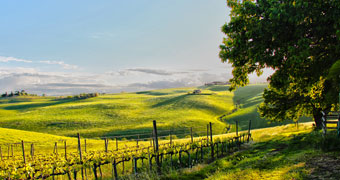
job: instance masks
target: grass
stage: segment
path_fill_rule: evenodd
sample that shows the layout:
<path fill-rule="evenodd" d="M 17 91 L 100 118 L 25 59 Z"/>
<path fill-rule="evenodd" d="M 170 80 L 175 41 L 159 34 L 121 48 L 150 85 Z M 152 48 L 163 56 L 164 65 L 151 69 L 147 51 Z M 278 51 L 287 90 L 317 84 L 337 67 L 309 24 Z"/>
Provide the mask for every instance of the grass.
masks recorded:
<path fill-rule="evenodd" d="M 193 127 L 195 131 L 202 130 L 208 122 L 213 122 L 216 126 L 215 132 L 221 132 L 225 126 L 225 123 L 217 120 L 218 116 L 226 112 L 231 111 L 233 107 L 232 97 L 234 93 L 228 92 L 215 92 L 208 90 L 203 91 L 211 95 L 188 95 L 187 92 L 191 91 L 195 88 L 178 88 L 163 90 L 138 92 L 136 93 L 126 93 L 102 95 L 98 97 L 80 100 L 57 100 L 53 97 L 24 97 L 4 98 L 0 99 L 0 127 L 47 133 L 65 136 L 75 136 L 78 131 L 85 137 L 96 137 L 117 135 L 129 133 L 133 131 L 134 133 L 150 131 L 152 127 L 152 120 L 157 120 L 159 129 L 167 129 L 170 127 Z"/>
<path fill-rule="evenodd" d="M 231 124 L 234 131 L 236 119 L 238 121 L 241 130 L 247 130 L 249 120 L 252 119 L 252 131 L 254 142 L 245 147 L 239 152 L 234 153 L 229 156 L 209 164 L 203 164 L 196 166 L 192 169 L 185 169 L 178 171 L 171 171 L 163 177 L 147 174 L 149 179 L 264 179 L 340 179 L 337 173 L 340 168 L 340 161 L 334 161 L 339 154 L 340 142 L 332 132 L 325 138 L 321 138 L 321 133 L 312 129 L 312 123 L 301 123 L 298 129 L 292 125 L 284 125 L 292 122 L 273 123 L 269 124 L 267 120 L 260 117 L 257 111 L 257 107 L 263 100 L 261 95 L 266 85 L 251 85 L 237 89 L 234 93 L 228 91 L 229 86 L 209 86 L 199 87 L 203 93 L 199 95 L 189 95 L 195 88 L 181 88 L 147 91 L 132 93 L 108 94 L 93 98 L 79 100 L 73 99 L 57 99 L 53 97 L 22 97 L 0 98 L 0 140 L 0 144 L 4 157 L 8 152 L 8 143 L 16 143 L 25 140 L 28 152 L 30 143 L 34 143 L 37 153 L 53 152 L 54 143 L 58 141 L 58 147 L 63 148 L 62 142 L 66 139 L 69 152 L 77 152 L 77 139 L 73 137 L 79 132 L 83 138 L 92 138 L 87 140 L 87 150 L 104 150 L 104 141 L 98 137 L 126 134 L 152 132 L 152 120 L 157 120 L 157 124 L 160 131 L 167 129 L 171 127 L 180 129 L 193 127 L 194 132 L 202 131 L 204 133 L 209 122 L 213 122 L 213 132 L 217 134 L 226 132 L 225 128 Z M 335 164 L 333 170 L 325 175 L 323 167 L 324 161 L 329 164 Z M 137 142 L 128 140 L 119 142 L 119 147 L 126 146 L 133 146 Z M 21 148 L 19 144 L 14 145 L 14 154 L 20 156 Z M 114 149 L 114 142 L 110 141 L 109 148 Z M 141 145 L 150 143 L 147 141 L 140 141 Z M 189 139 L 179 139 L 175 141 L 186 141 Z M 309 121 L 307 117 L 302 121 Z M 232 132 L 226 136 L 233 136 Z M 221 115 L 226 115 L 220 120 Z M 169 140 L 162 140 L 161 143 Z"/>
<path fill-rule="evenodd" d="M 59 153 L 64 155 L 64 141 L 68 142 L 67 143 L 67 152 L 70 153 L 74 152 L 78 152 L 78 139 L 73 137 L 69 137 L 54 135 L 43 133 L 11 129 L 4 128 L 0 128 L 0 146 L 1 150 L 3 156 L 12 156 L 12 145 L 13 147 L 13 155 L 17 157 L 22 157 L 22 148 L 21 141 L 24 141 L 26 151 L 26 155 L 30 153 L 31 144 L 34 144 L 35 154 L 52 154 L 54 150 L 55 143 L 57 143 Z M 85 139 L 86 139 L 86 146 L 87 152 L 92 151 L 105 151 L 105 143 L 103 139 L 91 139 L 85 138 L 81 138 L 81 145 L 83 152 L 85 149 Z M 137 144 L 137 140 L 121 139 L 117 141 L 118 143 L 119 150 L 135 148 Z M 172 138 L 173 143 L 177 143 L 190 142 L 192 137 L 190 135 L 184 138 Z M 116 141 L 113 139 L 109 139 L 108 151 L 116 151 Z M 141 148 L 150 146 L 150 142 L 148 138 L 144 140 L 139 140 L 138 144 Z M 169 143 L 170 140 L 169 137 L 159 138 L 159 144 L 164 144 Z M 222 134 L 220 135 L 215 135 L 214 138 L 225 137 L 230 137 L 234 134 Z M 192 140 L 197 140 L 201 138 L 197 136 Z"/>
<path fill-rule="evenodd" d="M 226 157 L 217 160 L 210 164 L 200 164 L 190 169 L 184 169 L 177 171 L 170 171 L 163 176 L 158 176 L 151 174 L 146 174 L 139 176 L 144 179 L 215 179 L 246 179 L 266 179 L 270 180 L 293 179 L 340 179 L 338 173 L 340 166 L 340 161 L 336 158 L 339 156 L 340 142 L 334 131 L 330 131 L 324 139 L 320 131 L 314 131 L 311 123 L 301 123 L 298 128 L 291 124 L 267 128 L 257 129 L 252 131 L 253 142 L 242 147 L 241 151 L 233 153 Z M 0 141 L 1 147 L 5 147 L 2 143 L 15 142 L 22 140 L 29 141 L 34 139 L 36 144 L 40 144 L 39 148 L 45 147 L 44 151 L 51 151 L 55 141 L 67 140 L 70 150 L 76 151 L 76 138 L 71 138 L 45 134 L 32 132 L 24 132 L 18 130 L 0 128 Z M 97 150 L 104 150 L 104 142 L 101 140 L 93 140 L 88 140 L 88 149 Z M 131 141 L 120 142 L 120 146 L 130 146 L 136 142 Z M 102 168 L 110 178 L 110 166 Z M 18 149 L 17 155 L 20 156 L 20 145 Z M 177 141 L 186 141 L 189 139 L 178 139 Z M 233 132 L 225 136 L 234 136 Z M 60 148 L 61 154 L 63 146 Z M 140 142 L 144 144 L 149 142 Z M 5 148 L 3 152 L 7 153 Z M 21 136 L 25 133 L 25 137 Z M 47 146 L 51 147 L 48 150 Z"/>
<path fill-rule="evenodd" d="M 297 128 L 293 125 L 285 125 L 269 128 L 260 129 L 252 131 L 254 142 L 245 147 L 239 152 L 234 153 L 222 159 L 220 159 L 208 165 L 201 165 L 195 168 L 171 173 L 162 179 L 212 179 L 217 180 L 221 179 L 226 180 L 248 180 L 253 179 L 282 180 L 288 179 L 292 180 L 305 179 L 339 179 L 340 177 L 338 173 L 340 166 L 338 159 L 340 147 L 340 141 L 336 136 L 334 131 L 329 133 L 324 139 L 320 131 L 313 131 L 311 123 L 303 123 Z"/>
<path fill-rule="evenodd" d="M 222 119 L 232 126 L 232 130 L 235 131 L 235 125 L 237 120 L 239 123 L 239 127 L 242 131 L 248 129 L 249 125 L 249 120 L 252 120 L 252 128 L 254 129 L 268 127 L 272 127 L 285 124 L 292 123 L 292 121 L 278 122 L 271 122 L 265 119 L 266 118 L 261 118 L 257 110 L 258 106 L 263 102 L 262 94 L 264 90 L 267 86 L 267 84 L 259 84 L 255 85 L 249 85 L 245 87 L 239 88 L 234 92 L 233 101 L 236 107 L 236 112 L 229 114 Z M 311 121 L 311 118 L 304 117 L 299 120 L 301 122 L 306 122 Z"/>
<path fill-rule="evenodd" d="M 75 99 L 57 99 L 54 97 L 22 97 L 0 98 L 0 127 L 45 133 L 63 136 L 74 137 L 79 132 L 82 137 L 92 138 L 95 137 L 104 137 L 126 134 L 151 132 L 152 128 L 152 120 L 157 120 L 158 129 L 162 130 L 172 128 L 176 129 L 180 128 L 184 128 L 188 129 L 192 126 L 194 132 L 204 132 L 207 124 L 211 121 L 214 125 L 214 134 L 225 133 L 228 124 L 234 125 L 236 118 L 240 123 L 240 127 L 243 131 L 248 128 L 248 121 L 252 118 L 252 128 L 262 128 L 278 124 L 268 124 L 267 120 L 260 118 L 257 109 L 258 104 L 262 102 L 261 94 L 268 85 L 250 85 L 245 87 L 240 88 L 234 92 L 228 92 L 229 86 L 208 86 L 198 87 L 202 90 L 202 94 L 196 95 L 187 94 L 197 88 L 180 88 L 168 89 L 130 93 L 108 94 L 97 97 L 79 100 Z M 235 104 L 238 104 L 238 110 L 234 113 Z M 227 114 L 222 121 L 219 117 Z"/>

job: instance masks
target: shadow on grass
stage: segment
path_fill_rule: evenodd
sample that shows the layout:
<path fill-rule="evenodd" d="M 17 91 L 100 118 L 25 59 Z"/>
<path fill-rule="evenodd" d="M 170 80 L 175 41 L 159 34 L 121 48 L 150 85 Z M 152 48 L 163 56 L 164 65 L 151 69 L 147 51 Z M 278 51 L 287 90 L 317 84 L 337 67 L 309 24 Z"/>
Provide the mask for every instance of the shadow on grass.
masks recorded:
<path fill-rule="evenodd" d="M 212 95 L 212 93 L 203 93 L 195 94 L 191 93 L 186 95 Z"/>
<path fill-rule="evenodd" d="M 208 97 L 208 94 L 202 94 L 202 96 L 198 95 L 191 95 L 186 94 L 182 95 L 169 98 L 167 98 L 151 106 L 153 108 L 158 108 L 164 106 L 171 105 L 169 109 L 181 109 L 186 108 L 204 111 L 209 113 L 220 114 L 224 113 L 226 111 L 223 107 L 212 105 L 206 102 L 204 98 L 204 97 Z"/>
<path fill-rule="evenodd" d="M 153 105 L 152 104 L 152 108 L 156 108 L 159 107 L 164 106 L 175 103 L 183 99 L 187 96 L 189 95 L 179 95 L 181 96 L 177 96 L 170 98 L 169 98 L 163 101 L 157 103 Z"/>
<path fill-rule="evenodd" d="M 204 89 L 212 91 L 218 91 L 216 92 L 223 91 L 229 91 L 229 87 L 231 86 L 219 85 L 215 85 L 213 86 L 202 86 L 198 88 L 203 89 Z"/>
<path fill-rule="evenodd" d="M 247 99 L 246 101 L 241 103 L 242 104 L 242 108 L 245 108 L 260 104 L 261 103 L 263 102 L 263 99 L 261 95 L 259 95 L 251 97 L 251 99 Z"/>
<path fill-rule="evenodd" d="M 247 107 L 251 106 L 246 104 L 249 103 L 249 101 L 252 101 L 252 98 L 256 98 L 256 101 L 260 102 L 263 101 L 262 98 L 262 94 L 267 85 L 254 85 L 250 86 L 247 86 L 239 88 L 235 91 L 234 92 L 233 102 L 238 104 L 242 104 L 242 105 Z M 260 98 L 257 98 L 258 97 Z"/>
<path fill-rule="evenodd" d="M 249 149 L 239 152 L 237 152 L 225 158 L 215 161 L 209 165 L 197 171 L 186 173 L 179 173 L 170 175 L 161 179 L 201 179 L 215 177 L 211 175 L 222 174 L 226 175 L 229 174 L 236 174 L 241 172 L 256 173 L 264 173 L 281 171 L 287 179 L 292 179 L 291 176 L 297 176 L 303 179 L 308 179 L 308 167 L 306 165 L 315 157 L 320 155 L 322 151 L 327 151 L 338 152 L 340 149 L 340 140 L 337 138 L 335 133 L 330 134 L 324 138 L 322 136 L 320 131 L 312 131 L 314 132 L 288 136 L 279 136 L 267 141 L 255 144 Z M 246 175 L 243 177 L 250 177 Z"/>
<path fill-rule="evenodd" d="M 136 92 L 136 94 L 143 94 L 157 96 L 167 95 L 179 93 L 185 93 L 189 91 L 186 90 L 175 90 L 170 92 L 166 92 L 150 91 L 146 91 Z"/>
<path fill-rule="evenodd" d="M 64 100 L 50 101 L 51 102 L 37 103 L 27 104 L 17 105 L 7 106 L 2 109 L 11 110 L 23 110 L 31 108 L 39 108 L 49 106 L 60 104 L 71 102 L 78 101 L 81 99 L 62 99 Z"/>
<path fill-rule="evenodd" d="M 173 93 L 158 92 L 146 91 L 142 91 L 140 92 L 136 92 L 136 94 L 143 94 L 156 96 L 167 95 L 172 94 Z"/>

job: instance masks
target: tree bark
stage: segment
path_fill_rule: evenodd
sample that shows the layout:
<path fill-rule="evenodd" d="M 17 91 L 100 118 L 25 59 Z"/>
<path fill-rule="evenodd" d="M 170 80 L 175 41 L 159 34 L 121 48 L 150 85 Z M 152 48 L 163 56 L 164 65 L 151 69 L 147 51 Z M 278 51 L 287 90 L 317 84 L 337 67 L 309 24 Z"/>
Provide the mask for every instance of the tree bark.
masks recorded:
<path fill-rule="evenodd" d="M 315 112 L 314 110 L 313 116 L 316 127 L 316 129 L 322 129 L 322 115 L 321 110 L 316 110 Z"/>

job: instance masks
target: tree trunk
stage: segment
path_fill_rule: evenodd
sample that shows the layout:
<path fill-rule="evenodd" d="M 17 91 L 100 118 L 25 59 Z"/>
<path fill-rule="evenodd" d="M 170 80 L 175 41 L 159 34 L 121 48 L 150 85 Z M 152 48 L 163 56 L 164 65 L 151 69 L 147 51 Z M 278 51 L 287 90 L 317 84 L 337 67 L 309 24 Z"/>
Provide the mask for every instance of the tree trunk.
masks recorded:
<path fill-rule="evenodd" d="M 316 127 L 316 129 L 321 129 L 322 127 L 322 115 L 321 110 L 318 110 L 314 112 L 313 115 L 314 120 Z"/>

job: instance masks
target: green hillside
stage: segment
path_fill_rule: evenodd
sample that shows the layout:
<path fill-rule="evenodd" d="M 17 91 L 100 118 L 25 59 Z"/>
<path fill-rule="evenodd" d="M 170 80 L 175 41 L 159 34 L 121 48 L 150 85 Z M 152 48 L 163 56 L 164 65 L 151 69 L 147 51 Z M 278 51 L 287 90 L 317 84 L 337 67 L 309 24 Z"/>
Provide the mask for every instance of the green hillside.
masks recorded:
<path fill-rule="evenodd" d="M 233 101 L 236 108 L 236 111 L 224 117 L 223 120 L 229 124 L 231 124 L 234 130 L 235 121 L 239 121 L 239 128 L 242 130 L 246 130 L 249 125 L 249 120 L 252 120 L 252 128 L 257 129 L 257 128 L 272 127 L 289 123 L 292 123 L 292 121 L 280 122 L 281 123 L 275 122 L 271 122 L 265 119 L 266 118 L 261 118 L 256 108 L 263 102 L 262 94 L 264 90 L 267 86 L 267 84 L 260 84 L 258 85 L 249 85 L 245 87 L 239 88 L 234 92 Z M 304 117 L 299 120 L 299 122 L 307 122 L 311 121 L 311 118 Z"/>
<path fill-rule="evenodd" d="M 262 101 L 261 94 L 267 85 L 252 85 L 240 88 L 234 92 L 228 92 L 229 86 L 207 86 L 199 87 L 203 92 L 197 95 L 189 94 L 196 88 L 181 88 L 147 91 L 132 93 L 107 94 L 96 97 L 85 99 L 58 99 L 54 97 L 35 97 L 25 96 L 6 98 L 0 98 L 0 127 L 47 133 L 52 134 L 66 136 L 75 136 L 78 131 L 85 137 L 95 137 L 134 133 L 150 132 L 152 125 L 152 120 L 157 120 L 159 129 L 180 128 L 186 128 L 193 127 L 194 132 L 204 131 L 208 122 L 214 123 L 214 133 L 221 133 L 226 131 L 227 124 L 234 124 L 235 119 L 239 119 L 242 129 L 246 129 L 248 125 L 248 120 L 252 119 L 253 127 L 260 128 L 268 126 L 267 121 L 259 117 L 257 111 L 257 105 Z M 238 104 L 238 110 L 232 114 L 235 104 Z M 218 117 L 229 114 L 222 120 Z"/>
<path fill-rule="evenodd" d="M 79 131 L 84 137 L 92 137 L 105 136 L 119 134 L 125 134 L 131 132 L 142 132 L 151 130 L 152 124 L 152 120 L 156 120 L 160 129 L 172 127 L 193 127 L 195 132 L 204 130 L 208 122 L 212 122 L 216 125 L 214 131 L 215 133 L 222 132 L 226 124 L 216 119 L 218 116 L 233 109 L 233 104 L 232 99 L 233 93 L 225 91 L 218 91 L 204 90 L 202 94 L 198 95 L 188 95 L 195 88 L 178 88 L 172 89 L 131 93 L 109 94 L 87 99 L 76 100 L 74 99 L 57 99 L 54 97 L 22 97 L 2 98 L 0 101 L 0 127 L 48 133 L 58 135 L 73 136 Z"/>
<path fill-rule="evenodd" d="M 340 140 L 337 138 L 336 131 L 329 131 L 327 135 L 323 138 L 322 131 L 313 130 L 312 123 L 301 123 L 298 129 L 293 125 L 285 125 L 255 130 L 252 130 L 253 142 L 247 144 L 241 148 L 241 151 L 235 152 L 221 159 L 219 159 L 210 164 L 202 164 L 190 169 L 185 169 L 181 171 L 173 171 L 161 179 L 174 180 L 191 180 L 195 179 L 218 180 L 253 180 L 257 179 L 270 180 L 292 180 L 315 179 L 340 179 L 339 170 L 340 166 L 339 161 Z"/>

